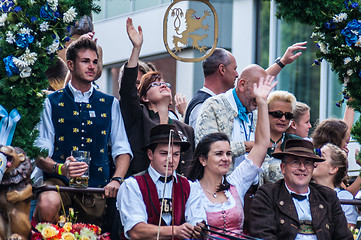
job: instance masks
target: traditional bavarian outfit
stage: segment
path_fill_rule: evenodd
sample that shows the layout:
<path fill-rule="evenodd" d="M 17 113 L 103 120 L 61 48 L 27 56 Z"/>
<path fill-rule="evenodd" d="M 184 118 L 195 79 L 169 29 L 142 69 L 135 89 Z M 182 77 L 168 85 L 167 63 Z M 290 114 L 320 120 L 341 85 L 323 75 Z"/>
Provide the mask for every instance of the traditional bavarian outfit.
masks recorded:
<path fill-rule="evenodd" d="M 103 187 L 109 183 L 110 177 L 110 162 L 108 154 L 108 147 L 111 146 L 111 153 L 114 160 L 118 155 L 125 154 L 133 155 L 128 141 L 119 105 L 119 101 L 115 98 L 95 90 L 93 86 L 87 91 L 83 93 L 75 88 L 70 81 L 66 87 L 49 95 L 45 100 L 44 105 L 44 109 L 39 126 L 39 136 L 35 144 L 40 148 L 48 150 L 48 154 L 52 159 L 58 163 L 64 163 L 67 157 L 71 155 L 71 150 L 81 150 L 90 151 L 89 182 L 89 187 Z M 102 224 L 102 217 L 105 207 L 105 200 L 103 196 L 99 194 L 83 194 L 61 193 L 62 200 L 66 208 L 70 206 L 74 207 L 76 211 L 80 212 L 77 220 L 98 224 Z M 65 176 L 54 173 L 43 172 L 44 179 L 48 185 L 57 185 L 64 186 L 68 185 L 69 181 Z"/>
<path fill-rule="evenodd" d="M 158 225 L 160 216 L 162 198 L 164 197 L 165 201 L 163 206 L 161 224 L 163 226 L 168 225 L 180 225 L 187 222 L 193 225 L 206 219 L 206 215 L 204 209 L 200 196 L 201 192 L 192 182 L 174 172 L 169 175 L 165 184 L 165 178 L 150 165 L 146 171 L 126 179 L 118 191 L 117 202 L 121 220 L 124 227 L 124 233 L 125 237 L 129 238 L 128 233 L 135 225 L 141 222 L 156 225 Z M 168 143 L 169 126 L 174 130 L 176 130 L 175 126 L 169 125 L 158 125 L 151 130 L 150 135 L 150 142 L 146 147 L 159 143 Z M 173 143 L 180 144 L 183 152 L 190 144 L 181 140 L 178 134 L 174 134 Z M 172 222 L 172 213 L 174 217 Z"/>
<path fill-rule="evenodd" d="M 254 179 L 261 170 L 261 169 L 254 165 L 252 161 L 246 157 L 244 161 L 227 177 L 227 181 L 231 184 L 230 189 L 224 192 L 228 200 L 223 203 L 212 203 L 205 194 L 198 180 L 194 181 L 202 191 L 201 197 L 206 211 L 207 217 L 207 223 L 212 226 L 213 226 L 237 233 L 242 233 L 243 228 L 244 216 L 243 206 L 244 204 L 244 198 L 245 194 L 249 188 L 252 183 Z M 226 232 L 221 230 L 211 229 L 228 234 L 230 234 Z"/>
<path fill-rule="evenodd" d="M 353 239 L 352 235 L 347 226 L 346 219 L 341 207 L 335 191 L 325 186 L 310 182 L 304 184 L 308 189 L 307 193 L 299 195 L 289 189 L 286 182 L 296 176 L 286 176 L 286 180 L 282 179 L 275 183 L 262 185 L 257 192 L 255 198 L 252 202 L 250 213 L 251 213 L 250 235 L 268 240 L 285 239 L 316 239 L 320 240 L 327 239 L 342 239 L 349 240 Z M 292 139 L 287 141 L 283 152 L 271 154 L 275 157 L 282 159 L 286 155 L 308 159 L 315 161 L 325 161 L 314 154 L 313 144 L 309 141 L 305 140 Z"/>

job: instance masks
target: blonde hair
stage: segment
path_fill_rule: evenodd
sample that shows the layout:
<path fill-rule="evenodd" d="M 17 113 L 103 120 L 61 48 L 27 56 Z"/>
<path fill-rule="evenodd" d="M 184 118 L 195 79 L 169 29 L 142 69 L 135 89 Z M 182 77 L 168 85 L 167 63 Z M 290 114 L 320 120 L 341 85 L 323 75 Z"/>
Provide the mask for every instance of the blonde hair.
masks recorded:
<path fill-rule="evenodd" d="M 329 143 L 328 143 L 323 146 L 324 147 L 328 147 L 331 151 L 330 150 L 331 161 L 330 163 L 332 167 L 338 167 L 338 170 L 333 179 L 333 183 L 335 187 L 340 187 L 341 183 L 346 181 L 347 183 L 348 175 L 347 177 L 348 167 L 348 162 L 346 153 L 337 146 L 333 144 Z"/>
<path fill-rule="evenodd" d="M 306 114 L 307 111 L 310 111 L 310 107 L 306 104 L 302 102 L 297 101 L 296 103 L 296 107 L 293 112 L 293 119 L 291 119 L 295 122 L 298 122 L 302 116 Z"/>
<path fill-rule="evenodd" d="M 296 108 L 296 103 L 297 101 L 295 96 L 291 93 L 287 91 L 283 91 L 279 90 L 278 91 L 274 91 L 270 93 L 267 99 L 267 103 L 269 108 L 270 104 L 276 101 L 279 101 L 291 103 L 292 111 L 293 113 Z"/>

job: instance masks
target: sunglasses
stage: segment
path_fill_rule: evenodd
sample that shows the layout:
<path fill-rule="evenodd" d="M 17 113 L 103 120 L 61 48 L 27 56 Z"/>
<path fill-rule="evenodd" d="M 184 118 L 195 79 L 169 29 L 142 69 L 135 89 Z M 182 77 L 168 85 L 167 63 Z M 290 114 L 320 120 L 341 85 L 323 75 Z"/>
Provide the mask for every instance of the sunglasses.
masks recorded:
<path fill-rule="evenodd" d="M 279 118 L 279 119 L 283 117 L 284 115 L 286 120 L 291 120 L 293 118 L 293 114 L 290 112 L 283 113 L 282 111 L 272 111 L 274 112 L 269 112 L 269 116 L 270 115 L 275 118 Z"/>
<path fill-rule="evenodd" d="M 171 89 L 171 84 L 166 82 L 154 82 L 150 84 L 146 90 L 146 92 L 152 87 L 158 87 L 164 85 L 170 89 Z"/>

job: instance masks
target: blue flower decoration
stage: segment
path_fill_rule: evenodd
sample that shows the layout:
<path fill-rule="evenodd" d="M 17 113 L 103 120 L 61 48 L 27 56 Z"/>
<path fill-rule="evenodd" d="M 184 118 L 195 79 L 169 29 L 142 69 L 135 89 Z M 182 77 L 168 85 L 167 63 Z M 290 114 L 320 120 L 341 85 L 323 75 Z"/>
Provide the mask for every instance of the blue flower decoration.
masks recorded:
<path fill-rule="evenodd" d="M 14 75 L 15 74 L 19 74 L 20 72 L 19 70 L 15 65 L 13 61 L 13 57 L 15 56 L 11 55 L 7 57 L 3 59 L 3 60 L 5 64 L 5 68 L 7 76 L 10 77 Z"/>
<path fill-rule="evenodd" d="M 318 60 L 314 60 L 314 64 L 319 65 L 320 65 L 319 61 Z"/>
<path fill-rule="evenodd" d="M 358 39 L 358 36 L 350 30 L 353 30 L 351 29 L 350 29 L 346 27 L 346 28 L 341 31 L 341 34 L 344 35 L 345 39 L 347 45 L 350 46 L 354 45 Z"/>
<path fill-rule="evenodd" d="M 59 15 L 58 11 L 54 12 L 48 5 L 44 6 L 40 9 L 40 17 L 45 19 L 48 20 L 56 20 L 57 17 L 59 17 Z"/>
<path fill-rule="evenodd" d="M 15 7 L 13 11 L 16 13 L 20 12 L 22 9 L 20 6 L 16 6 L 18 7 Z"/>
<path fill-rule="evenodd" d="M 361 70 L 358 75 L 361 79 Z"/>
<path fill-rule="evenodd" d="M 327 22 L 325 24 L 324 22 L 324 26 L 326 29 L 330 29 L 330 24 L 331 23 Z"/>
<path fill-rule="evenodd" d="M 36 17 L 31 17 L 31 22 L 34 23 L 38 20 L 37 19 Z"/>
<path fill-rule="evenodd" d="M 0 6 L 1 11 L 6 13 L 7 11 L 8 13 L 11 9 L 15 4 L 14 4 L 13 0 L 1 0 L 0 3 L 1 3 Z"/>
<path fill-rule="evenodd" d="M 67 42 L 71 40 L 72 39 L 68 36 L 63 39 Z"/>
<path fill-rule="evenodd" d="M 355 8 L 359 7 L 359 4 L 357 2 L 354 2 L 351 4 L 351 8 Z"/>
<path fill-rule="evenodd" d="M 26 34 L 17 34 L 16 43 L 17 46 L 21 48 L 27 48 L 31 42 L 32 43 L 34 40 L 34 36 Z"/>

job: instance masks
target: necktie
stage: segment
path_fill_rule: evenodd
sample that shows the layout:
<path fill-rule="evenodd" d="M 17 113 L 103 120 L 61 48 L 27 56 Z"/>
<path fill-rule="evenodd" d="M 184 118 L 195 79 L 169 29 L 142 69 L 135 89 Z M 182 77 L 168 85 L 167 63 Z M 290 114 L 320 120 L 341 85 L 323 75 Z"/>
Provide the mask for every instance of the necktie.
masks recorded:
<path fill-rule="evenodd" d="M 295 193 L 291 193 L 291 196 L 299 201 L 302 201 L 306 199 L 307 197 L 308 196 L 300 195 Z"/>
<path fill-rule="evenodd" d="M 165 178 L 166 177 L 160 176 L 158 180 L 164 183 L 165 182 Z M 172 181 L 173 176 L 168 176 L 167 179 L 166 183 L 167 182 L 168 183 Z"/>

